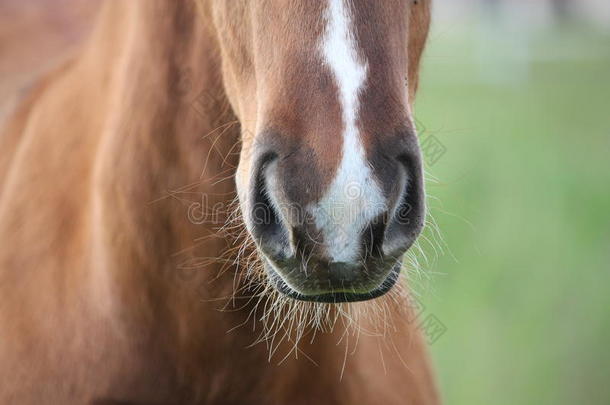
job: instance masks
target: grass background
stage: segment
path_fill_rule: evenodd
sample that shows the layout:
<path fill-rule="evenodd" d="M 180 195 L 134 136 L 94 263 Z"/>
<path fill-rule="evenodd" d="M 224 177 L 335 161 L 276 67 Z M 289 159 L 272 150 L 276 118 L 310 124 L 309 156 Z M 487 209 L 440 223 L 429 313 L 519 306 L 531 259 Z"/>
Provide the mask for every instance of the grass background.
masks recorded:
<path fill-rule="evenodd" d="M 433 248 L 424 241 L 424 248 L 431 260 L 425 267 L 429 281 L 418 282 L 416 289 L 423 294 L 427 311 L 435 314 L 448 329 L 431 347 L 444 398 L 447 404 L 610 404 L 610 37 L 587 27 L 569 24 L 525 34 L 494 35 L 494 26 L 473 23 L 459 27 L 435 26 L 426 52 L 416 110 L 422 137 L 433 135 L 446 147 L 446 153 L 426 171 L 439 180 L 428 184 L 431 211 L 439 225 L 447 246 L 435 261 Z"/>

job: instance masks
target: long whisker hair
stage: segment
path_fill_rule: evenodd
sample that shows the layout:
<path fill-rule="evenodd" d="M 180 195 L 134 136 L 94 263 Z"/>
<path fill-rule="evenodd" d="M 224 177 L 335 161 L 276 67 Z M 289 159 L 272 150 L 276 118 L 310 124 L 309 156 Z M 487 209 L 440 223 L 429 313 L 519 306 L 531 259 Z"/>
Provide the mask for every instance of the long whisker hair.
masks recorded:
<path fill-rule="evenodd" d="M 270 361 L 276 355 L 283 344 L 288 344 L 289 353 L 281 356 L 282 362 L 291 354 L 297 357 L 306 354 L 298 347 L 301 342 L 313 342 L 320 333 L 335 333 L 338 338 L 337 344 L 356 345 L 346 354 L 355 352 L 360 335 L 385 337 L 397 328 L 396 322 L 403 318 L 405 322 L 413 319 L 413 295 L 418 296 L 413 284 L 429 279 L 427 268 L 432 265 L 444 251 L 446 245 L 431 212 L 427 213 L 426 230 L 405 256 L 399 281 L 385 296 L 367 302 L 351 303 L 322 303 L 298 301 L 284 295 L 277 290 L 265 272 L 263 260 L 254 240 L 245 227 L 238 198 L 236 196 L 231 203 L 227 220 L 218 230 L 220 236 L 230 241 L 229 246 L 217 260 L 222 265 L 218 276 L 231 269 L 234 273 L 232 294 L 227 297 L 223 310 L 248 309 L 249 313 L 245 322 L 234 327 L 230 332 L 250 324 L 255 335 L 252 345 L 263 344 L 267 346 Z M 400 315 L 396 316 L 397 309 Z"/>

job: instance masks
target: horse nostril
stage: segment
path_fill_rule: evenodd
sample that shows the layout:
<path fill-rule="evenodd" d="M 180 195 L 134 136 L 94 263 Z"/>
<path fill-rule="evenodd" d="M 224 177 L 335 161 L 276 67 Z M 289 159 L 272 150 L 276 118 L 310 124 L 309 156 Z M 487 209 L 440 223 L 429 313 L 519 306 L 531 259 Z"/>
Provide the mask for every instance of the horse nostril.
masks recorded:
<path fill-rule="evenodd" d="M 268 173 L 277 156 L 272 153 L 267 153 L 260 158 L 257 164 L 252 189 L 252 201 L 250 217 L 252 235 L 263 250 L 274 257 L 280 258 L 286 255 L 285 249 L 289 247 L 287 230 L 283 223 L 279 209 L 274 202 L 269 188 Z"/>
<path fill-rule="evenodd" d="M 382 249 L 388 221 L 389 212 L 384 212 L 384 213 L 375 218 L 363 231 L 362 236 L 363 249 L 366 257 L 371 256 L 383 256 L 383 249 Z"/>
<path fill-rule="evenodd" d="M 393 214 L 389 220 L 384 238 L 383 247 L 384 254 L 389 255 L 401 254 L 411 246 L 423 228 L 425 215 L 425 198 L 423 182 L 423 173 L 420 155 L 415 153 L 411 154 L 401 155 L 398 159 L 406 171 L 407 179 L 401 196 L 397 203 Z"/>

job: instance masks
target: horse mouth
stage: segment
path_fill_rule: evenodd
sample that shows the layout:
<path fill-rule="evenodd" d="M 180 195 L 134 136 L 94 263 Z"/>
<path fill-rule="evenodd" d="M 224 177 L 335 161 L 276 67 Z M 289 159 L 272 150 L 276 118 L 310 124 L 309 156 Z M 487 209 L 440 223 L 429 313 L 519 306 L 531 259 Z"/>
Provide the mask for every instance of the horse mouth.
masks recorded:
<path fill-rule="evenodd" d="M 290 276 L 297 274 L 302 275 L 303 273 L 292 270 L 284 271 L 277 269 L 277 265 L 265 256 L 264 261 L 265 272 L 272 284 L 278 292 L 294 300 L 321 303 L 343 303 L 367 301 L 383 296 L 391 290 L 399 279 L 401 268 L 401 261 L 396 261 L 382 270 L 377 272 L 376 277 L 371 277 L 370 273 L 356 275 L 356 279 L 347 280 L 339 276 L 332 277 L 331 273 L 332 269 L 328 267 L 322 269 L 326 276 L 294 278 Z"/>

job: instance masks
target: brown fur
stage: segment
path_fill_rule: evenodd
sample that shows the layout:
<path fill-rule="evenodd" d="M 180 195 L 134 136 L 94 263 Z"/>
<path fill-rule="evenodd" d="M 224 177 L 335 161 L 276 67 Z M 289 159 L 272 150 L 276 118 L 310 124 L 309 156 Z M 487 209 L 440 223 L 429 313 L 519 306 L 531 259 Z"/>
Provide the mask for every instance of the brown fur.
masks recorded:
<path fill-rule="evenodd" d="M 92 39 L 79 57 L 47 77 L 31 94 L 0 138 L 0 241 L 0 404 L 311 404 L 437 404 L 438 399 L 422 339 L 416 325 L 405 318 L 404 303 L 381 297 L 391 327 L 382 336 L 352 335 L 340 323 L 331 331 L 318 331 L 313 342 L 311 326 L 295 352 L 293 342 L 283 341 L 270 362 L 267 344 L 252 345 L 262 325 L 250 317 L 253 303 L 246 299 L 230 300 L 238 266 L 226 266 L 220 259 L 233 241 L 218 231 L 218 223 L 198 225 L 187 219 L 187 208 L 205 196 L 207 205 L 226 204 L 236 195 L 232 176 L 238 163 L 246 174 L 248 162 L 238 157 L 239 120 L 243 130 L 242 150 L 249 150 L 256 123 L 256 104 L 249 93 L 255 84 L 250 67 L 251 49 L 265 56 L 265 50 L 252 47 L 246 18 L 238 25 L 235 16 L 248 12 L 247 1 L 204 1 L 198 13 L 194 3 L 183 1 L 108 1 L 103 7 Z M 410 50 L 409 79 L 414 83 L 423 39 Z M 428 30 L 414 24 L 427 20 L 411 16 L 411 43 Z M 176 90 L 188 67 L 190 86 Z M 270 0 L 261 1 L 259 11 L 271 13 Z M 357 325 L 364 329 L 375 329 L 365 317 Z M 193 110 L 203 91 L 208 102 Z M 426 1 L 411 13 L 429 12 Z M 229 50 L 221 36 L 234 35 Z M 286 118 L 293 106 L 287 104 L 279 115 Z M 200 263 L 195 271 L 187 269 L 187 263 Z M 371 303 L 351 304 L 366 309 Z M 269 85 L 271 93 L 282 89 Z"/>

